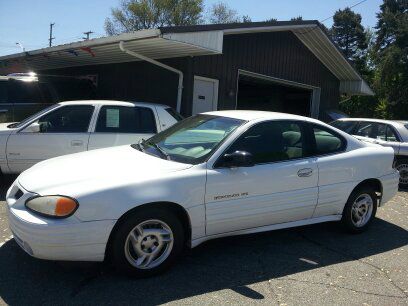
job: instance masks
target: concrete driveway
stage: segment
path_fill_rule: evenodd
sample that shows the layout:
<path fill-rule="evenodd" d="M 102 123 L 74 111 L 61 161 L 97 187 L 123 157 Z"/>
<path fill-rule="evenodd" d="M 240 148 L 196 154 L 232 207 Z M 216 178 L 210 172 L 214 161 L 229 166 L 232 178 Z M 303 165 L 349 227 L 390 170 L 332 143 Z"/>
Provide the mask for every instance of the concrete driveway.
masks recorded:
<path fill-rule="evenodd" d="M 287 230 L 215 240 L 204 244 L 191 251 L 187 251 L 175 267 L 164 275 L 149 279 L 137 280 L 123 277 L 104 264 L 51 262 L 34 259 L 23 252 L 11 238 L 7 223 L 4 195 L 13 178 L 3 177 L 0 188 L 0 303 L 12 304 L 116 304 L 150 305 L 167 303 L 180 305 L 187 304 L 217 305 L 223 304 L 314 305 L 408 305 L 408 192 L 401 191 L 386 207 L 379 209 L 376 219 L 369 231 L 360 235 L 345 234 L 335 223 L 322 224 Z"/>

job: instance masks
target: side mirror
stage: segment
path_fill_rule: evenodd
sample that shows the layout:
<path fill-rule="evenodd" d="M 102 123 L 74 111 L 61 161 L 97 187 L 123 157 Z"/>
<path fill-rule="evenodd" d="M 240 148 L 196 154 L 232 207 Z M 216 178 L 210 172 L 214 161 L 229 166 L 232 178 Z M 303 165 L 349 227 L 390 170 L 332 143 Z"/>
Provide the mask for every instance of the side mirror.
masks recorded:
<path fill-rule="evenodd" d="M 33 123 L 24 129 L 24 132 L 33 133 L 40 133 L 41 131 L 41 124 L 37 122 L 35 122 Z"/>
<path fill-rule="evenodd" d="M 244 151 L 236 151 L 232 153 L 224 155 L 221 162 L 221 166 L 226 167 L 232 168 L 237 167 L 250 167 L 254 166 L 253 157 L 251 153 Z"/>

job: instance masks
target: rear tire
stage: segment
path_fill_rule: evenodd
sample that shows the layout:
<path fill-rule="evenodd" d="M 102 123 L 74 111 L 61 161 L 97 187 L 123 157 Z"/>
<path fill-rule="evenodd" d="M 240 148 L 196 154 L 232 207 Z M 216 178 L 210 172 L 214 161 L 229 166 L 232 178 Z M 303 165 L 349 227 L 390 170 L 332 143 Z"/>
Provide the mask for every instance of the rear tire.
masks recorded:
<path fill-rule="evenodd" d="M 122 272 L 128 275 L 138 278 L 148 277 L 162 273 L 171 266 L 183 250 L 185 237 L 183 227 L 180 221 L 175 214 L 168 210 L 153 208 L 155 209 L 148 208 L 136 211 L 123 220 L 113 235 L 111 245 L 111 259 L 114 266 Z"/>
<path fill-rule="evenodd" d="M 376 214 L 377 208 L 378 197 L 373 187 L 366 185 L 368 186 L 363 186 L 353 191 L 348 200 L 343 211 L 342 222 L 343 225 L 348 232 L 355 234 L 363 232 L 369 227 Z"/>
<path fill-rule="evenodd" d="M 400 173 L 399 187 L 406 189 L 408 188 L 408 159 L 399 159 L 401 160 L 397 160 L 395 167 Z"/>

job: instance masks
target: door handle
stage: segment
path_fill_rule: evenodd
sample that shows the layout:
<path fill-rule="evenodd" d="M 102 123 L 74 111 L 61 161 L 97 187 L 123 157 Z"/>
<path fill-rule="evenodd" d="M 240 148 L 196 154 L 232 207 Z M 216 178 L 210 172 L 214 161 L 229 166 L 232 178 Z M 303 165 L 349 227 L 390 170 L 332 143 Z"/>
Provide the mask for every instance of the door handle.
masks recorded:
<path fill-rule="evenodd" d="M 72 140 L 71 142 L 71 146 L 76 147 L 81 146 L 83 145 L 83 141 L 81 140 Z"/>
<path fill-rule="evenodd" d="M 303 168 L 305 169 L 300 169 L 297 173 L 298 176 L 301 177 L 310 177 L 312 175 L 313 171 L 313 169 L 309 168 Z"/>

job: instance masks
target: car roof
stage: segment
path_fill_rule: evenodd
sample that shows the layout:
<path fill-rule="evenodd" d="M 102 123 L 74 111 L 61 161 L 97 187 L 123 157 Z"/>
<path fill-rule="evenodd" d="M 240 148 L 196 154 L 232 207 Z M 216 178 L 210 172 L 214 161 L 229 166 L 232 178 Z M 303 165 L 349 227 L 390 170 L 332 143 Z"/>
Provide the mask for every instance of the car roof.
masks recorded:
<path fill-rule="evenodd" d="M 211 115 L 227 117 L 237 119 L 249 121 L 261 119 L 271 119 L 275 120 L 279 119 L 288 120 L 299 120 L 322 123 L 320 121 L 307 117 L 292 114 L 275 112 L 262 111 L 246 110 L 226 110 L 222 111 L 207 112 L 203 114 Z"/>
<path fill-rule="evenodd" d="M 57 104 L 64 105 L 81 105 L 85 104 L 100 105 L 109 105 L 130 106 L 135 106 L 133 105 L 152 107 L 160 107 L 169 108 L 170 106 L 162 104 L 151 103 L 145 102 L 129 101 L 107 100 L 76 100 L 74 101 L 68 101 L 60 102 Z"/>
<path fill-rule="evenodd" d="M 341 118 L 337 120 L 340 121 L 359 121 L 372 122 L 388 124 L 396 125 L 400 125 L 400 124 L 404 125 L 408 124 L 408 121 L 400 120 L 388 120 L 384 119 L 366 118 Z"/>

